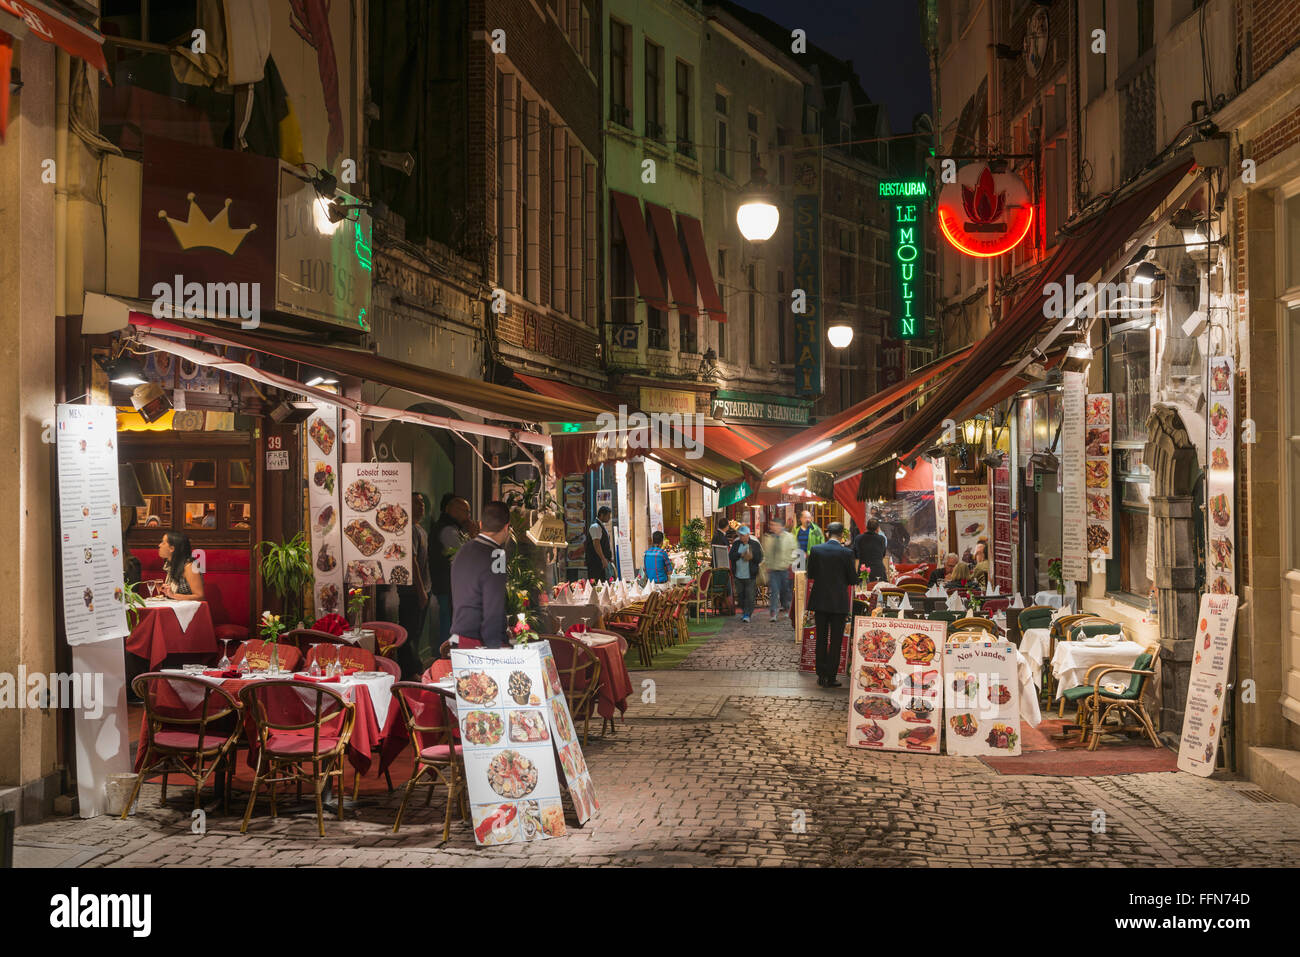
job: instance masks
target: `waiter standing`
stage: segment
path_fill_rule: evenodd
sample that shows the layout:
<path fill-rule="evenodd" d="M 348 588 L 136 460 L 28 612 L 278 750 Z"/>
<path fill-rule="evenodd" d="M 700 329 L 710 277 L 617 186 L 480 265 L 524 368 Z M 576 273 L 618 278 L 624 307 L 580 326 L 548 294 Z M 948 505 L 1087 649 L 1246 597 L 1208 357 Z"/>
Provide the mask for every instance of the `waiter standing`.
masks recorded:
<path fill-rule="evenodd" d="M 807 570 L 811 585 L 807 608 L 814 612 L 816 643 L 816 667 L 819 687 L 842 687 L 836 679 L 846 621 L 851 611 L 850 589 L 856 579 L 854 553 L 842 543 L 844 528 L 840 522 L 830 522 L 826 529 L 827 541 L 812 548 L 809 553 Z"/>
<path fill-rule="evenodd" d="M 484 506 L 480 533 L 460 547 L 451 565 L 450 578 L 453 603 L 451 646 L 463 648 L 507 648 L 505 595 L 507 574 L 505 546 L 510 536 L 509 509 L 502 501 L 491 501 Z"/>
<path fill-rule="evenodd" d="M 597 513 L 597 521 L 591 524 L 586 532 L 585 555 L 587 578 L 599 581 L 607 580 L 615 577 L 611 545 L 612 539 L 607 527 L 613 512 L 609 506 L 601 506 Z"/>
<path fill-rule="evenodd" d="M 853 549 L 860 567 L 866 567 L 871 581 L 883 581 L 887 579 L 887 572 L 884 559 L 888 548 L 887 538 L 880 530 L 880 524 L 877 518 L 873 517 L 867 520 L 866 530 L 854 540 Z"/>

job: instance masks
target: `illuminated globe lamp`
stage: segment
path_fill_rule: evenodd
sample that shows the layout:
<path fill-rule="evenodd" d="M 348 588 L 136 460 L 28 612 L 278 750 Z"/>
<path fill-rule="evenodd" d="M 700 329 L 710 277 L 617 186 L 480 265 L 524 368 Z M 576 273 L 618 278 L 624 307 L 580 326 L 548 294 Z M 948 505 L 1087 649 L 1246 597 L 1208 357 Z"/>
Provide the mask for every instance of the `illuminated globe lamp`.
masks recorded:
<path fill-rule="evenodd" d="M 749 242 L 764 242 L 776 232 L 780 219 L 779 210 L 775 203 L 773 194 L 766 180 L 764 168 L 757 166 L 752 171 L 751 181 L 742 192 L 736 215 L 737 225 L 743 237 Z"/>
<path fill-rule="evenodd" d="M 850 345 L 854 337 L 853 327 L 842 322 L 838 322 L 828 327 L 827 336 L 831 346 L 837 349 L 845 349 Z"/>

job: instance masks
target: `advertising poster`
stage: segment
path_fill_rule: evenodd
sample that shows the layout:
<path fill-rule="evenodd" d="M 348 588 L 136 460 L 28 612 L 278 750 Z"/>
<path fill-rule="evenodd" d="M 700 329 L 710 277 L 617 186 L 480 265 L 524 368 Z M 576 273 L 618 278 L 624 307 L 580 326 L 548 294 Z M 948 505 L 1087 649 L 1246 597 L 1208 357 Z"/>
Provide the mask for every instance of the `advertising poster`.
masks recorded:
<path fill-rule="evenodd" d="M 59 404 L 56 409 L 56 438 L 63 589 L 63 613 L 68 644 L 73 646 L 124 637 L 128 634 L 125 607 L 116 423 L 116 409 L 111 406 Z"/>
<path fill-rule="evenodd" d="M 1087 520 L 1087 499 L 1085 495 L 1084 425 L 1086 397 L 1086 386 L 1084 374 L 1080 372 L 1065 372 L 1063 376 L 1063 413 L 1061 450 L 1062 470 L 1062 573 L 1065 580 L 1082 581 L 1088 579 Z"/>
<path fill-rule="evenodd" d="M 946 622 L 857 616 L 854 620 L 852 669 L 849 698 L 850 702 L 847 742 L 852 747 L 939 754 L 943 711 L 941 650 L 946 633 Z"/>
<path fill-rule="evenodd" d="M 807 573 L 805 569 L 794 569 L 793 574 L 793 589 L 792 626 L 796 641 L 802 643 L 804 632 L 806 625 L 805 619 L 808 591 Z"/>
<path fill-rule="evenodd" d="M 957 541 L 955 551 L 961 559 L 965 560 L 965 556 L 968 551 L 973 555 L 979 538 L 988 536 L 987 517 L 987 511 L 982 509 L 978 511 L 968 510 L 961 510 L 953 512 L 957 533 Z"/>
<path fill-rule="evenodd" d="M 309 528 L 314 574 L 313 597 L 317 616 L 343 613 L 345 607 L 342 552 L 342 524 L 340 520 L 338 479 L 340 438 L 337 407 L 323 402 L 307 421 L 305 430 L 307 474 L 311 477 L 308 486 Z"/>
<path fill-rule="evenodd" d="M 342 551 L 346 583 L 350 585 L 407 584 L 412 583 L 411 560 L 411 480 L 409 463 L 388 462 L 384 463 L 345 463 L 341 465 L 342 505 L 340 517 L 343 538 Z"/>
<path fill-rule="evenodd" d="M 1234 449 L 1235 434 L 1234 363 L 1230 357 L 1216 356 L 1210 360 L 1210 391 L 1207 453 L 1209 464 L 1206 484 L 1208 529 L 1208 590 L 1215 595 L 1235 594 Z"/>
<path fill-rule="evenodd" d="M 659 463 L 646 457 L 643 464 L 646 483 L 649 518 L 649 532 L 664 531 L 661 489 L 661 469 Z"/>
<path fill-rule="evenodd" d="M 1017 756 L 1021 753 L 1018 669 L 1015 645 L 999 640 L 978 642 L 950 642 L 944 647 L 943 664 L 946 729 L 945 754 L 975 756 L 992 755 Z"/>
<path fill-rule="evenodd" d="M 553 747 L 554 732 L 548 692 L 549 686 L 538 644 L 517 649 L 451 650 L 456 689 L 456 712 L 460 726 L 467 786 L 476 843 L 482 846 L 535 840 L 564 835 L 565 825 Z M 549 661 L 549 646 L 542 643 Z"/>
<path fill-rule="evenodd" d="M 568 545 L 566 556 L 568 570 L 580 570 L 579 578 L 585 575 L 585 510 L 584 506 L 585 482 L 582 474 L 569 474 L 562 480 L 561 493 L 565 524 L 565 534 Z"/>
<path fill-rule="evenodd" d="M 624 581 L 631 582 L 636 578 L 633 552 L 629 536 L 626 530 L 615 524 L 614 530 L 617 552 L 617 559 L 620 577 Z"/>
<path fill-rule="evenodd" d="M 870 514 L 880 522 L 880 532 L 885 535 L 889 554 L 893 561 L 912 563 L 935 561 L 938 540 L 932 491 L 928 489 L 896 492 L 896 497 L 871 508 Z"/>
<path fill-rule="evenodd" d="M 1013 558 L 1012 534 L 1010 468 L 1000 467 L 993 470 L 993 531 L 991 551 L 991 584 L 990 593 L 1011 594 Z"/>
<path fill-rule="evenodd" d="M 590 773 L 585 760 L 554 660 L 547 642 L 543 641 L 533 644 L 540 661 L 545 684 L 547 718 L 555 749 L 558 755 L 568 789 L 579 823 L 584 824 L 599 811 L 600 807 Z"/>
<path fill-rule="evenodd" d="M 1178 769 L 1204 777 L 1210 776 L 1214 771 L 1221 733 L 1226 696 L 1231 693 L 1228 684 L 1238 598 L 1235 594 L 1205 594 L 1201 597 L 1178 761 Z"/>
<path fill-rule="evenodd" d="M 1087 395 L 1085 415 L 1085 443 L 1084 447 L 1086 507 L 1086 550 L 1088 557 L 1100 551 L 1107 558 L 1113 557 L 1111 537 L 1113 496 L 1112 491 L 1112 396 L 1109 392 Z M 1077 578 L 1066 574 L 1065 578 L 1081 581 L 1087 578 L 1086 572 Z"/>
<path fill-rule="evenodd" d="M 936 522 L 937 548 L 937 560 L 941 566 L 950 549 L 949 539 L 948 504 L 946 466 L 946 457 L 936 457 L 932 463 L 934 494 L 934 507 Z"/>

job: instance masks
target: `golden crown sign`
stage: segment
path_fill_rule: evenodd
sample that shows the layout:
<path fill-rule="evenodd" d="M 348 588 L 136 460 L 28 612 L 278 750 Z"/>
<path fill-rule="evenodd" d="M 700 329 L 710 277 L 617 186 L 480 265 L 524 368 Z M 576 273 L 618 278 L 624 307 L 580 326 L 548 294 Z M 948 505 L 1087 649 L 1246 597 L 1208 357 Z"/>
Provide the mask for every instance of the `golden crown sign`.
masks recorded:
<path fill-rule="evenodd" d="M 195 200 L 195 193 L 191 192 L 186 195 L 189 202 L 188 219 L 183 221 L 169 217 L 165 210 L 158 210 L 158 217 L 166 219 L 182 249 L 212 248 L 233 256 L 247 235 L 258 227 L 254 222 L 246 228 L 234 228 L 229 225 L 229 210 L 232 200 L 226 197 L 222 210 L 209 221 Z"/>

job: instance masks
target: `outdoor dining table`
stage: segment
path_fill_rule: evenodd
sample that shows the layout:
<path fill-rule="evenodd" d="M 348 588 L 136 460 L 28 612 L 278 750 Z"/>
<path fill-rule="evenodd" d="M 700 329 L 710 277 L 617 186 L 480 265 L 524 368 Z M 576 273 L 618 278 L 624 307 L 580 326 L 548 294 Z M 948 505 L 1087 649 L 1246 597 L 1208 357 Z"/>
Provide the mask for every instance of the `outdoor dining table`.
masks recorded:
<path fill-rule="evenodd" d="M 194 663 L 215 659 L 218 651 L 215 629 L 208 603 L 204 601 L 146 599 L 145 607 L 125 643 L 125 650 L 148 660 L 151 669 L 157 669 L 168 656 L 177 656 L 182 663 L 187 659 Z"/>
<path fill-rule="evenodd" d="M 623 715 L 627 708 L 627 700 L 632 692 L 632 683 L 624 658 L 627 646 L 626 640 L 621 636 L 608 633 L 587 632 L 587 636 L 571 633 L 567 636 L 583 643 L 600 662 L 599 685 L 596 704 L 597 713 L 604 719 L 613 719 L 615 711 Z M 583 687 L 577 687 L 574 691 L 581 691 Z"/>
<path fill-rule="evenodd" d="M 1132 641 L 1111 642 L 1103 645 L 1094 645 L 1087 641 L 1058 641 L 1051 663 L 1052 673 L 1057 680 L 1056 697 L 1060 698 L 1065 690 L 1085 684 L 1089 669 L 1098 664 L 1112 665 L 1123 668 L 1131 668 L 1144 649 L 1142 645 Z M 1123 681 L 1125 676 L 1119 675 L 1110 680 Z"/>
<path fill-rule="evenodd" d="M 1043 662 L 1046 658 L 1050 644 L 1050 628 L 1031 628 L 1023 630 L 1019 647 L 1022 654 L 1028 662 L 1032 670 L 1035 686 L 1041 688 Z"/>
<path fill-rule="evenodd" d="M 559 603 L 553 601 L 541 608 L 540 617 L 544 632 L 563 634 L 568 628 L 585 620 L 589 627 L 596 628 L 603 626 L 605 612 L 599 604 L 593 603 L 573 604 Z"/>
<path fill-rule="evenodd" d="M 316 683 L 322 683 L 341 694 L 344 700 L 354 705 L 355 713 L 352 733 L 346 752 L 349 763 L 360 774 L 366 774 L 372 762 L 371 752 L 383 741 L 383 730 L 394 712 L 400 711 L 392 702 L 392 686 L 396 680 L 391 674 L 370 673 L 339 676 L 337 681 L 326 679 L 311 679 L 302 673 L 297 676 L 306 690 Z M 294 679 L 292 674 L 271 675 L 265 674 L 226 678 L 218 672 L 188 672 L 181 669 L 164 669 L 162 673 L 195 677 L 219 686 L 237 699 L 245 686 L 258 681 L 282 678 Z M 244 742 L 248 749 L 247 762 L 250 768 L 256 768 L 259 746 L 255 722 L 251 715 L 245 715 Z M 138 751 L 134 770 L 139 771 L 145 754 L 147 714 L 142 719 Z M 179 696 L 181 704 L 196 708 L 202 700 L 193 689 L 186 686 Z M 184 700 L 186 694 L 195 694 L 195 701 Z M 336 719 L 332 719 L 323 726 L 328 729 Z"/>

